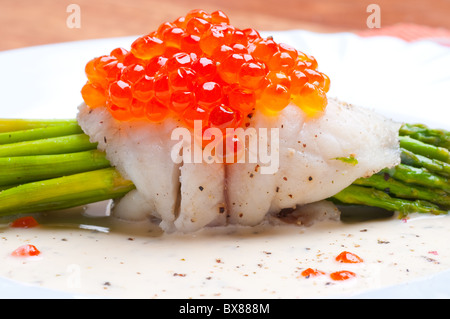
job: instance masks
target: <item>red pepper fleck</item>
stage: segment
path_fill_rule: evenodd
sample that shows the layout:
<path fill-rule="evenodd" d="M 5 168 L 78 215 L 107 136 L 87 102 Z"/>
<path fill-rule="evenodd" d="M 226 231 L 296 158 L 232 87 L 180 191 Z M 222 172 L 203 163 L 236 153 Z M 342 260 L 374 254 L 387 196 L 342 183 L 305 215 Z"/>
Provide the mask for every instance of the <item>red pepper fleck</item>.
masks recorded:
<path fill-rule="evenodd" d="M 344 251 L 343 251 L 336 257 L 336 261 L 343 263 L 359 263 L 363 262 L 363 259 L 358 256 L 357 255 L 350 252 Z"/>
<path fill-rule="evenodd" d="M 430 251 L 428 252 L 429 254 L 438 255 L 438 252 L 436 251 Z"/>
<path fill-rule="evenodd" d="M 353 272 L 345 270 L 341 270 L 343 271 L 337 271 L 330 274 L 330 276 L 332 280 L 341 281 L 350 279 L 356 277 L 356 274 Z"/>
<path fill-rule="evenodd" d="M 26 244 L 19 247 L 11 253 L 11 255 L 17 257 L 21 257 L 36 256 L 40 254 L 40 252 L 34 245 L 28 244 Z"/>
<path fill-rule="evenodd" d="M 40 224 L 31 216 L 26 216 L 17 219 L 10 223 L 10 227 L 19 228 L 30 228 L 38 226 Z"/>
<path fill-rule="evenodd" d="M 326 274 L 322 271 L 316 269 L 308 268 L 302 272 L 301 275 L 307 278 L 311 277 L 312 276 L 317 276 Z"/>

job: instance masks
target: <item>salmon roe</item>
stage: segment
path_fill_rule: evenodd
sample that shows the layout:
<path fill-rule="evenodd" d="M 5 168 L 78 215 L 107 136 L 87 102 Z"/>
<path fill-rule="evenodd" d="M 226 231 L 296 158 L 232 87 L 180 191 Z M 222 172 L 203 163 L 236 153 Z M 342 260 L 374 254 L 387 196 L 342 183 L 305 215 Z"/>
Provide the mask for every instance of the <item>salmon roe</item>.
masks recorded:
<path fill-rule="evenodd" d="M 335 257 L 336 261 L 343 263 L 362 263 L 363 261 L 363 259 L 357 255 L 353 253 L 345 251 L 343 251 L 337 256 Z"/>
<path fill-rule="evenodd" d="M 31 228 L 39 226 L 39 224 L 35 219 L 34 217 L 30 216 L 25 216 L 16 219 L 10 223 L 10 227 L 15 228 Z"/>
<path fill-rule="evenodd" d="M 192 127 L 194 119 L 205 121 L 203 127 L 234 128 L 245 124 L 241 119 L 250 118 L 252 113 L 257 109 L 267 114 L 275 115 L 292 102 L 304 111 L 307 116 L 313 117 L 322 115 L 327 105 L 327 94 L 330 84 L 329 77 L 317 70 L 317 61 L 311 56 L 297 50 L 286 44 L 275 42 L 271 37 L 263 38 L 254 28 L 239 29 L 230 24 L 229 18 L 221 10 L 209 13 L 203 10 L 193 10 L 171 22 L 162 23 L 157 30 L 140 37 L 133 42 L 130 49 L 116 48 L 107 55 L 97 57 L 88 62 L 85 68 L 87 80 L 81 91 L 85 103 L 92 108 L 106 106 L 114 118 L 120 121 L 145 120 L 152 122 L 160 122 L 169 116 L 178 116 L 188 127 Z"/>
<path fill-rule="evenodd" d="M 40 252 L 36 247 L 36 246 L 29 244 L 25 244 L 15 249 L 11 254 L 12 256 L 17 257 L 24 257 L 37 256 L 41 253 Z"/>

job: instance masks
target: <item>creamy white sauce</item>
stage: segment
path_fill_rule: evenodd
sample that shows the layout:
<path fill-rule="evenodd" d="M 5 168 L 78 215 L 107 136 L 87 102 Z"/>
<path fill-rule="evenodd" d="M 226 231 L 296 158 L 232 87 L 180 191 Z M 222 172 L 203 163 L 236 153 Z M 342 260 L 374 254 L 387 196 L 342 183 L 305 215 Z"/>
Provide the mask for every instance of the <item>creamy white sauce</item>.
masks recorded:
<path fill-rule="evenodd" d="M 35 228 L 21 229 L 8 227 L 10 219 L 3 219 L 0 231 L 0 276 L 37 286 L 60 290 L 76 294 L 118 298 L 315 298 L 353 295 L 362 292 L 405 282 L 440 272 L 450 268 L 450 241 L 445 240 L 450 230 L 450 218 L 446 216 L 415 216 L 405 221 L 395 217 L 349 222 L 343 217 L 341 221 L 321 221 L 309 227 L 288 224 L 279 226 L 239 227 L 227 227 L 207 229 L 193 234 L 164 234 L 153 224 L 129 224 L 112 219 L 87 216 L 79 208 L 63 213 L 50 213 L 35 216 L 41 225 Z M 11 257 L 10 253 L 22 244 L 34 244 L 41 252 L 40 256 L 32 258 Z M 357 254 L 365 261 L 358 264 L 340 264 L 334 258 L 344 250 Z M 353 271 L 358 276 L 346 281 L 332 281 L 327 273 L 342 269 Z M 303 270 L 311 267 L 327 272 L 324 276 L 306 278 L 300 275 Z"/>

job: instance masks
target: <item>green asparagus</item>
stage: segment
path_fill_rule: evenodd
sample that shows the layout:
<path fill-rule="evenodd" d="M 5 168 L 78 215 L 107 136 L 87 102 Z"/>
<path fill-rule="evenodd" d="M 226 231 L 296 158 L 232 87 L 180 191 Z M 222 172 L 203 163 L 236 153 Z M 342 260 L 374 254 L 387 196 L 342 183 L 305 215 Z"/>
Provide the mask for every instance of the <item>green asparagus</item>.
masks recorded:
<path fill-rule="evenodd" d="M 448 212 L 440 208 L 439 206 L 424 200 L 407 200 L 390 196 L 383 191 L 378 190 L 374 188 L 355 185 L 351 185 L 332 197 L 341 203 L 368 206 L 373 206 L 392 211 L 398 211 L 401 218 L 413 212 L 436 214 L 445 214 Z"/>
<path fill-rule="evenodd" d="M 57 178 L 22 184 L 18 186 L 7 189 L 0 192 L 0 216 L 47 211 L 65 209 L 105 200 L 117 198 L 123 196 L 131 190 L 135 188 L 132 182 L 125 180 L 114 168 L 110 167 L 104 169 L 96 170 Z"/>
<path fill-rule="evenodd" d="M 65 136 L 41 139 L 37 140 L 26 141 L 0 145 L 0 157 L 9 157 L 33 155 L 40 155 L 63 154 L 74 152 L 78 152 L 95 149 L 96 148 L 96 144 L 91 143 L 88 136 L 84 134 L 75 134 L 73 135 Z"/>
<path fill-rule="evenodd" d="M 397 180 L 396 180 L 387 174 L 375 174 L 367 178 L 360 178 L 353 182 L 354 185 L 371 187 L 385 192 L 390 195 L 398 198 L 413 199 L 419 199 L 427 201 L 450 208 L 450 194 L 440 189 L 429 188 L 410 184 Z"/>
<path fill-rule="evenodd" d="M 87 151 L 53 155 L 43 155 L 11 157 L 0 157 L 0 186 L 8 186 L 47 179 L 70 175 L 103 168 L 108 168 L 110 164 L 106 157 L 105 153 L 98 150 Z"/>
<path fill-rule="evenodd" d="M 437 160 L 428 158 L 428 157 L 416 154 L 408 150 L 402 149 L 401 152 L 401 162 L 404 164 L 415 167 L 420 168 L 422 167 L 433 173 L 447 177 L 450 177 L 450 164 Z"/>
<path fill-rule="evenodd" d="M 0 119 L 0 133 L 9 132 L 14 132 L 18 131 L 35 129 L 39 128 L 60 127 L 64 127 L 68 125 L 79 125 L 75 119 Z"/>
<path fill-rule="evenodd" d="M 450 150 L 445 148 L 425 143 L 407 136 L 400 136 L 399 138 L 401 147 L 414 153 L 420 155 L 448 163 L 450 163 Z"/>
<path fill-rule="evenodd" d="M 395 179 L 402 181 L 409 184 L 416 185 L 420 185 L 425 187 L 442 189 L 447 192 L 450 192 L 450 183 L 448 179 L 444 176 L 439 175 L 433 173 L 422 167 L 418 168 L 403 164 L 400 164 L 392 168 L 387 168 L 382 170 L 381 172 L 387 174 Z"/>
<path fill-rule="evenodd" d="M 398 133 L 402 136 L 408 136 L 415 139 L 434 146 L 450 149 L 450 132 L 446 130 L 442 129 L 434 129 L 422 124 L 407 124 L 402 125 Z"/>
<path fill-rule="evenodd" d="M 69 123 L 66 125 L 60 125 L 47 127 L 43 127 L 23 130 L 11 132 L 6 132 L 0 133 L 0 145 L 21 142 L 55 137 L 59 137 L 68 135 L 79 134 L 83 133 L 83 132 L 77 123 Z"/>

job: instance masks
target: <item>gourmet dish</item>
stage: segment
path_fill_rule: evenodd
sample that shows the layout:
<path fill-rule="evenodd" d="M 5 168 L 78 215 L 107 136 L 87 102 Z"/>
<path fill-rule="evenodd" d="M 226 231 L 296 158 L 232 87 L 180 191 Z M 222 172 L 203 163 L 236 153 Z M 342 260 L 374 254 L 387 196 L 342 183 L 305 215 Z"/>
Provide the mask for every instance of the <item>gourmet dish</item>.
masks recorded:
<path fill-rule="evenodd" d="M 86 84 L 81 88 L 82 104 L 78 106 L 78 117 L 71 120 L 43 120 L 9 119 L 0 120 L 0 216 L 26 216 L 45 211 L 64 209 L 112 199 L 111 218 L 135 222 L 152 220 L 166 233 L 192 233 L 205 228 L 234 225 L 254 227 L 268 221 L 278 223 L 301 219 L 298 214 L 309 214 L 301 207 L 320 207 L 321 211 L 334 212 L 341 206 L 375 207 L 397 212 L 403 217 L 411 213 L 447 214 L 450 206 L 448 177 L 450 173 L 450 132 L 420 124 L 398 123 L 365 108 L 327 97 L 331 81 L 313 56 L 268 37 L 262 37 L 256 29 L 236 29 L 222 11 L 209 12 L 194 10 L 174 21 L 164 23 L 155 31 L 137 38 L 128 48 L 118 48 L 86 62 Z M 16 255 L 38 254 L 33 247 L 23 247 Z M 33 219 L 17 219 L 16 225 L 32 226 Z M 345 258 L 360 258 L 349 254 Z"/>
<path fill-rule="evenodd" d="M 91 202 L 105 198 L 118 198 L 113 213 L 120 218 L 136 220 L 152 217 L 159 218 L 165 230 L 195 231 L 205 226 L 232 223 L 255 226 L 269 214 L 277 214 L 282 210 L 334 197 L 337 201 L 357 203 L 357 194 L 369 189 L 349 185 L 356 184 L 388 191 L 381 196 L 403 196 L 396 192 L 397 183 L 417 184 L 413 176 L 421 175 L 419 187 L 429 180 L 436 189 L 444 177 L 432 175 L 436 166 L 444 176 L 448 170 L 448 145 L 439 143 L 449 135 L 418 125 L 401 125 L 365 109 L 326 97 L 331 80 L 318 69 L 318 63 L 314 58 L 289 46 L 261 36 L 255 29 L 237 29 L 231 25 L 227 16 L 220 11 L 209 14 L 202 10 L 194 10 L 176 21 L 163 23 L 158 30 L 138 38 L 128 50 L 119 47 L 108 54 L 93 59 L 86 64 L 87 81 L 81 91 L 84 102 L 80 107 L 77 121 L 2 121 L 1 150 L 3 169 L 2 214 L 79 205 L 76 201 L 32 197 L 29 202 L 23 202 L 19 192 L 29 186 L 39 193 L 46 193 L 45 184 L 37 188 L 24 183 L 43 180 L 60 175 L 68 182 L 70 170 L 95 172 L 81 179 L 99 182 L 98 189 L 82 189 L 80 201 Z M 390 206 L 406 213 L 409 208 L 437 213 L 444 211 L 437 205 L 404 200 L 402 207 Z M 177 128 L 186 128 L 193 138 L 188 141 L 172 135 Z M 438 205 L 446 205 L 446 186 L 442 186 L 435 197 Z M 427 193 L 431 190 L 414 191 L 411 187 L 405 197 Z M 196 147 L 202 152 L 199 162 L 194 158 Z M 93 170 L 111 165 L 117 169 Z M 204 159 L 207 149 L 210 160 Z M 353 193 L 353 200 L 345 196 Z M 431 200 L 427 196 L 418 200 Z M 175 150 L 179 158 L 173 158 Z M 391 202 L 383 200 L 385 206 Z"/>

